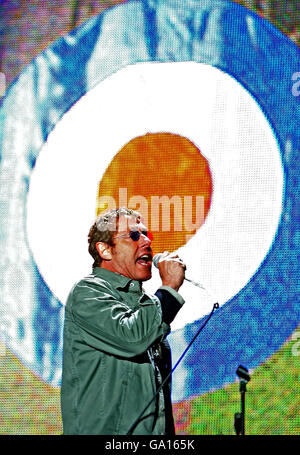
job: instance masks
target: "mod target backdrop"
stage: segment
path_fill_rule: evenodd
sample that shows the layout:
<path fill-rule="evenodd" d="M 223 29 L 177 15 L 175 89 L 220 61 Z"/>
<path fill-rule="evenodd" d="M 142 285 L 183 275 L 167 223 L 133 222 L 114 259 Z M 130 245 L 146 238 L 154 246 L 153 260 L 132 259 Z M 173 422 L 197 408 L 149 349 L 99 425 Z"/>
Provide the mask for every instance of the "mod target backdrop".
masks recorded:
<path fill-rule="evenodd" d="M 238 364 L 254 369 L 276 352 L 299 324 L 297 239 L 299 231 L 296 203 L 299 185 L 299 100 L 293 77 L 300 68 L 298 49 L 269 24 L 238 5 L 222 1 L 188 1 L 182 6 L 178 1 L 132 1 L 109 9 L 50 46 L 31 63 L 8 90 L 1 107 L 1 282 L 1 339 L 26 367 L 51 386 L 59 388 L 61 376 L 63 308 L 68 292 L 75 281 L 90 272 L 92 261 L 87 252 L 87 234 L 104 196 L 109 201 L 126 202 L 144 210 L 152 229 L 151 206 L 153 195 L 180 201 L 182 228 L 174 233 L 175 211 L 171 212 L 171 228 L 164 230 L 161 225 L 154 230 L 153 251 L 178 250 L 188 266 L 187 275 L 204 286 L 203 291 L 185 283 L 181 291 L 187 303 L 173 325 L 169 339 L 175 361 L 184 350 L 217 300 L 221 306 L 175 372 L 173 382 L 173 402 L 177 403 L 219 388 L 234 381 Z M 160 283 L 156 271 L 145 288 L 153 292 Z M 197 212 L 197 195 L 204 199 L 204 209 Z M 184 203 L 186 196 L 193 204 L 188 208 Z"/>

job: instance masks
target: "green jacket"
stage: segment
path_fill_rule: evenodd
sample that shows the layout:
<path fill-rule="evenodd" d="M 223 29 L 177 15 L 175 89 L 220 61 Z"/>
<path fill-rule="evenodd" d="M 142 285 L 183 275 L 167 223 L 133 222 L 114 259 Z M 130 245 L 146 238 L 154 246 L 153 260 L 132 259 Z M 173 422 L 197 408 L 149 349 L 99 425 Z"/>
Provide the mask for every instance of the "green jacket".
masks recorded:
<path fill-rule="evenodd" d="M 96 267 L 91 274 L 76 284 L 71 291 L 67 301 L 65 312 L 62 380 L 61 395 L 61 406 L 64 434 L 126 434 L 147 404 L 155 394 L 159 385 L 171 369 L 170 350 L 165 338 L 170 331 L 169 324 L 181 306 L 171 293 L 162 288 L 155 296 L 147 295 L 143 290 L 141 284 L 124 276 Z M 171 385 L 169 380 L 166 385 L 146 411 L 133 430 L 133 434 L 150 434 L 154 435 L 175 433 L 170 399 Z"/>

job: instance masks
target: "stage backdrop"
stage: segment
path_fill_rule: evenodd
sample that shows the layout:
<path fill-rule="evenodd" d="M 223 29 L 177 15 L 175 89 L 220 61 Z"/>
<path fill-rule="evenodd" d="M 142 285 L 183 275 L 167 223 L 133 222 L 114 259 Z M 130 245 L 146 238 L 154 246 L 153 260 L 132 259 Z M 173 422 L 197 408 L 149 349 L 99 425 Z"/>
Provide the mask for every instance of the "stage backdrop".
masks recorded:
<path fill-rule="evenodd" d="M 186 281 L 180 290 L 187 303 L 173 323 L 169 338 L 175 363 L 211 312 L 216 302 L 220 305 L 173 374 L 173 399 L 177 430 L 181 434 L 234 434 L 233 415 L 240 410 L 236 369 L 241 364 L 250 370 L 251 380 L 248 386 L 247 431 L 252 434 L 276 433 L 293 434 L 299 432 L 297 377 L 299 373 L 299 276 L 298 269 L 299 213 L 295 204 L 299 189 L 299 129 L 300 61 L 298 48 L 267 22 L 239 5 L 224 1 L 186 1 L 184 5 L 174 0 L 131 1 L 110 9 L 88 21 L 51 45 L 34 60 L 9 87 L 1 103 L 1 159 L 0 176 L 1 196 L 0 323 L 1 329 L 2 433 L 60 433 L 59 392 L 61 377 L 63 316 L 66 297 L 74 282 L 90 272 L 92 261 L 87 252 L 87 233 L 96 215 L 106 208 L 125 205 L 140 210 L 153 234 L 153 252 L 178 251 L 188 266 L 186 276 L 202 284 L 197 287 Z M 144 288 L 152 293 L 159 285 L 158 272 L 154 269 L 153 278 Z M 11 373 L 14 380 L 10 388 L 4 384 Z"/>

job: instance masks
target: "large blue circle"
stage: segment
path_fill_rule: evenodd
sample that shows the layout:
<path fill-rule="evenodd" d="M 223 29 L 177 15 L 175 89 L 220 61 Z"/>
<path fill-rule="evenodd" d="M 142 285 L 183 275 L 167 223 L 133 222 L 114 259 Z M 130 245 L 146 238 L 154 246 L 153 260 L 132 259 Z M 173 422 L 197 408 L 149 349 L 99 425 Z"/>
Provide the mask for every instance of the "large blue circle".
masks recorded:
<path fill-rule="evenodd" d="M 0 181 L 1 189 L 1 216 L 0 239 L 2 255 L 0 281 L 1 335 L 8 347 L 38 376 L 53 385 L 59 385 L 61 371 L 63 307 L 52 294 L 40 275 L 29 248 L 26 237 L 26 201 L 31 173 L 40 150 L 54 126 L 77 100 L 98 83 L 113 73 L 131 64 L 154 61 L 163 62 L 194 61 L 214 66 L 231 75 L 254 96 L 273 128 L 280 146 L 285 175 L 285 192 L 281 221 L 271 249 L 258 270 L 244 289 L 216 312 L 175 373 L 173 399 L 180 400 L 214 389 L 234 380 L 236 368 L 240 364 L 254 368 L 275 352 L 297 327 L 300 314 L 298 302 L 298 265 L 299 215 L 296 204 L 299 187 L 299 97 L 293 87 L 293 76 L 300 68 L 299 50 L 270 24 L 237 4 L 220 0 L 186 0 L 183 7 L 177 0 L 132 1 L 109 9 L 51 45 L 28 66 L 11 86 L 1 103 L 0 117 L 1 123 L 0 149 L 1 153 Z M 183 350 L 204 320 L 199 320 L 170 335 L 171 346 L 180 344 Z M 24 304 L 31 311 L 15 313 Z"/>

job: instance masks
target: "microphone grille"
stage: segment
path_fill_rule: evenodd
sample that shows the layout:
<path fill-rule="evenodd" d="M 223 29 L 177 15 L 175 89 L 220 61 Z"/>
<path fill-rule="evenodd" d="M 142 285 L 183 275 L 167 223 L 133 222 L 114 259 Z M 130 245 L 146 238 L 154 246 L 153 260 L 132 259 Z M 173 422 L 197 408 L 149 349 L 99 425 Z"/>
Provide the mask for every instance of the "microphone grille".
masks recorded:
<path fill-rule="evenodd" d="M 162 255 L 162 253 L 157 253 L 152 259 L 152 261 L 155 267 L 158 267 L 158 263 Z"/>

